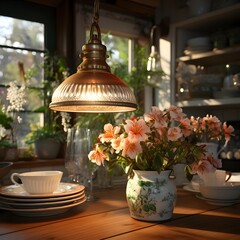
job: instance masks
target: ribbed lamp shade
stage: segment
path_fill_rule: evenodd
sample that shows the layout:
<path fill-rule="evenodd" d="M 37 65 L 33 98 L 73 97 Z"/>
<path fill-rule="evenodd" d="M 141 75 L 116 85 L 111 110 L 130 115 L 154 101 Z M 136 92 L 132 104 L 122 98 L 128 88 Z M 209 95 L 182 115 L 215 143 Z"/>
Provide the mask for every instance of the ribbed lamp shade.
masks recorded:
<path fill-rule="evenodd" d="M 137 106 L 135 97 L 133 93 L 129 87 L 120 79 L 114 75 L 112 73 L 100 70 L 89 70 L 85 71 L 80 71 L 72 75 L 66 79 L 58 87 L 53 94 L 52 99 L 52 103 L 50 104 L 50 108 L 57 111 L 76 112 L 121 112 L 134 111 Z"/>
<path fill-rule="evenodd" d="M 76 73 L 66 79 L 57 87 L 52 96 L 52 101 L 49 106 L 52 110 L 70 112 L 124 112 L 136 110 L 137 106 L 135 97 L 131 89 L 120 79 L 111 73 L 110 68 L 106 62 L 107 55 L 106 52 L 106 46 L 103 45 L 101 41 L 101 33 L 98 24 L 99 1 L 95 1 L 94 8 L 94 15 L 90 33 L 90 39 L 87 44 L 83 45 L 81 57 L 82 57 L 83 61 L 79 66 Z"/>

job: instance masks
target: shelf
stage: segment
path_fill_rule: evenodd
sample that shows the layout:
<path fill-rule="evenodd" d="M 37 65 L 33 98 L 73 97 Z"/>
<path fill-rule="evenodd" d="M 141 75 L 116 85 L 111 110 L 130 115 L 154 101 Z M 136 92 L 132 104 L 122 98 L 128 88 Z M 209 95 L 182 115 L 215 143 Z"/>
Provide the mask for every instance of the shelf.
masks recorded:
<path fill-rule="evenodd" d="M 228 98 L 224 99 L 195 99 L 182 101 L 176 102 L 176 105 L 179 107 L 194 107 L 211 106 L 216 106 L 233 105 L 240 105 L 240 98 Z"/>
<path fill-rule="evenodd" d="M 207 64 L 210 65 L 229 62 L 228 63 L 239 61 L 240 50 L 240 46 L 235 46 L 237 47 L 231 47 L 223 49 L 219 49 L 207 52 L 198 53 L 189 55 L 187 56 L 183 56 L 178 58 L 177 61 L 189 62 L 197 64 L 204 65 L 206 64 L 206 58 L 207 60 Z"/>
<path fill-rule="evenodd" d="M 64 159 L 46 159 L 48 160 L 34 159 L 36 160 L 21 161 L 17 161 L 13 162 L 13 168 L 15 169 L 24 168 L 39 167 L 56 166 L 60 165 L 64 165 Z"/>
<path fill-rule="evenodd" d="M 216 30 L 216 26 L 220 27 L 218 28 L 223 28 L 229 25 L 234 25 L 234 24 L 238 25 L 237 22 L 240 21 L 240 13 L 239 15 L 240 9 L 240 4 L 235 4 L 228 7 L 212 11 L 202 15 L 190 18 L 186 20 L 179 22 L 175 23 L 173 27 L 178 28 L 191 30 L 195 30 L 195 31 L 199 29 L 209 31 Z"/>

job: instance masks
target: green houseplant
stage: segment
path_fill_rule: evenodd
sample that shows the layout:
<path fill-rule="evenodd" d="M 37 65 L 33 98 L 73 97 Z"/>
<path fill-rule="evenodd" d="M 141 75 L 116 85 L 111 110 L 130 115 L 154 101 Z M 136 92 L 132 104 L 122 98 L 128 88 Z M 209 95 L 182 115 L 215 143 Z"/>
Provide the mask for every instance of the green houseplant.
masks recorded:
<path fill-rule="evenodd" d="M 38 126 L 32 126 L 32 132 L 29 133 L 26 138 L 26 143 L 30 145 L 34 143 L 34 147 L 37 158 L 44 159 L 53 159 L 58 157 L 59 151 L 61 146 L 61 142 L 62 144 L 64 140 L 64 135 L 63 131 L 54 126 L 46 126 L 42 127 Z"/>
<path fill-rule="evenodd" d="M 1 160 L 4 161 L 5 159 L 6 154 L 8 149 L 14 146 L 13 145 L 10 140 L 8 131 L 11 131 L 12 129 L 12 125 L 13 119 L 1 110 L 3 109 L 1 107 L 0 112 L 0 162 Z"/>
<path fill-rule="evenodd" d="M 38 108 L 33 111 L 38 112 L 44 112 L 44 126 L 34 125 L 31 126 L 31 131 L 26 137 L 26 143 L 30 145 L 34 143 L 35 152 L 38 158 L 49 159 L 55 158 L 59 155 L 59 151 L 61 146 L 64 142 L 65 136 L 62 126 L 61 116 L 63 116 L 61 113 L 53 111 L 49 109 L 49 105 L 51 101 L 51 97 L 54 90 L 64 79 L 67 75 L 68 70 L 66 66 L 63 58 L 56 54 L 51 54 L 48 52 L 45 54 L 44 65 L 40 67 L 44 69 L 44 78 L 42 91 L 37 91 L 44 104 Z M 37 71 L 32 70 L 33 73 Z"/>

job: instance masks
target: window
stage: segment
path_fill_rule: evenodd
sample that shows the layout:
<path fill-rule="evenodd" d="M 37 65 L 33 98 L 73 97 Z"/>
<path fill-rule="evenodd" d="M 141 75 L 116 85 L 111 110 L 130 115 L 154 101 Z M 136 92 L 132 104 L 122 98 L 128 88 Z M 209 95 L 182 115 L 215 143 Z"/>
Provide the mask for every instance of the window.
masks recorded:
<path fill-rule="evenodd" d="M 44 24 L 4 16 L 0 16 L 0 61 L 1 65 L 0 70 L 0 78 L 1 104 L 8 106 L 6 98 L 7 88 L 11 82 L 16 82 L 17 85 L 22 85 L 25 80 L 23 75 L 26 70 L 32 68 L 34 65 L 39 66 L 43 65 L 44 57 Z M 16 134 L 19 146 L 24 145 L 23 137 L 30 131 L 30 123 L 34 122 L 38 122 L 40 123 L 43 118 L 42 113 L 33 113 L 32 111 L 42 105 L 42 100 L 36 92 L 37 91 L 41 91 L 43 75 L 43 71 L 40 71 L 32 78 L 28 82 L 29 89 L 27 91 L 27 104 L 24 105 L 24 111 L 20 113 L 22 121 L 21 127 L 17 128 L 17 133 Z M 30 91 L 35 89 L 36 91 Z"/>
<path fill-rule="evenodd" d="M 42 67 L 44 62 L 44 52 L 48 50 L 53 52 L 55 48 L 55 10 L 51 8 L 38 5 L 27 2 L 10 0 L 3 0 L 0 4 L 0 95 L 1 105 L 8 105 L 6 98 L 8 85 L 12 82 L 16 82 L 19 87 L 24 80 L 24 72 L 26 73 L 31 67 L 35 66 L 38 70 L 31 79 L 29 78 L 27 93 L 27 102 L 24 106 L 24 111 L 21 111 L 20 115 L 22 119 L 22 123 L 17 125 L 16 133 L 18 146 L 21 147 L 25 146 L 25 141 L 24 137 L 31 131 L 30 126 L 31 123 L 37 123 L 44 124 L 44 116 L 43 112 L 32 112 L 36 109 L 43 105 L 42 98 L 40 97 L 43 93 L 43 88 L 44 72 Z"/>

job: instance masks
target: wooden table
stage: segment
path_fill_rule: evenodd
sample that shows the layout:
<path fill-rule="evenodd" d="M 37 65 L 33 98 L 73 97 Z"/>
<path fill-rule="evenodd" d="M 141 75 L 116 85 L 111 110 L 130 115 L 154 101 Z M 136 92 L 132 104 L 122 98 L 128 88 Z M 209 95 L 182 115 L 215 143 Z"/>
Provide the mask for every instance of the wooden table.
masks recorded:
<path fill-rule="evenodd" d="M 125 197 L 125 187 L 119 187 L 117 188 L 98 190 L 94 192 L 98 199 L 93 202 L 87 202 L 71 209 L 67 212 L 60 215 L 49 217 L 22 217 L 16 216 L 12 213 L 4 210 L 0 210 L 0 240 L 26 240 L 24 239 L 39 240 L 51 239 L 60 240 L 71 240 L 80 239 L 78 240 L 111 239 L 135 240 L 168 239 L 174 240 L 183 239 L 185 240 L 190 239 L 206 239 L 229 240 L 240 239 L 240 203 L 225 207 L 211 205 L 200 199 L 196 198 L 195 193 L 189 192 L 178 187 L 178 197 L 173 218 L 168 221 L 160 223 L 146 222 L 135 220 L 130 217 Z"/>

